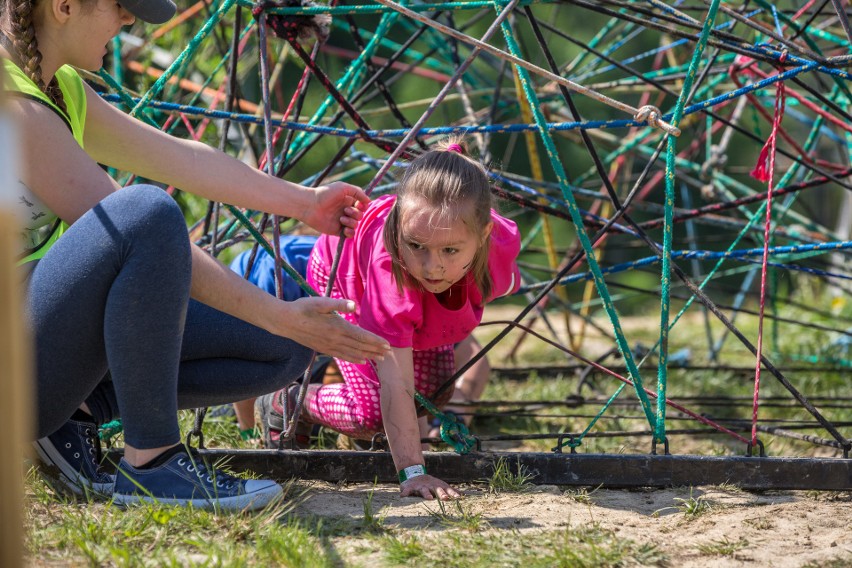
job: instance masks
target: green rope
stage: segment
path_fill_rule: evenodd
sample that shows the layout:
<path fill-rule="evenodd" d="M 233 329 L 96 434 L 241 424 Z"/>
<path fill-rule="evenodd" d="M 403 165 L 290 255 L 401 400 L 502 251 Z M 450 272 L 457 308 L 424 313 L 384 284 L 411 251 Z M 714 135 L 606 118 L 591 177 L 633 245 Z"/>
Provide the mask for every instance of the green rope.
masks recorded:
<path fill-rule="evenodd" d="M 578 237 L 585 253 L 586 261 L 592 274 L 595 285 L 602 300 L 606 312 L 610 319 L 616 339 L 617 346 L 626 364 L 647 419 L 652 428 L 655 426 L 655 419 L 650 402 L 643 388 L 642 380 L 622 330 L 619 318 L 603 277 L 592 246 L 583 224 L 583 219 L 574 196 L 570 189 L 567 175 L 563 165 L 559 158 L 553 137 L 548 129 L 546 120 L 542 113 L 537 95 L 531 84 L 527 70 L 516 65 L 524 93 L 528 100 L 551 165 L 555 173 Z M 504 21 L 501 26 L 510 53 L 518 58 L 520 51 L 511 27 Z M 499 3 L 495 2 L 494 6 L 499 10 Z"/>
<path fill-rule="evenodd" d="M 560 443 L 554 450 L 560 449 L 566 446 L 566 445 L 574 449 L 580 446 L 585 437 L 617 398 L 627 385 L 626 383 L 621 383 L 613 394 L 591 420 L 588 426 L 584 429 L 582 433 L 575 437 L 573 437 L 566 442 Z"/>
<path fill-rule="evenodd" d="M 115 420 L 99 426 L 98 436 L 100 440 L 108 441 L 123 431 L 123 426 L 121 420 Z"/>
<path fill-rule="evenodd" d="M 667 140 L 665 183 L 665 197 L 664 224 L 661 276 L 661 322 L 659 343 L 656 426 L 654 435 L 657 443 L 665 442 L 665 431 L 669 319 L 673 214 L 675 195 L 675 176 L 676 138 L 670 135 Z M 706 18 L 672 116 L 671 124 L 677 128 L 682 118 L 684 107 L 689 96 L 705 48 L 716 17 L 720 0 L 713 0 Z"/>
<path fill-rule="evenodd" d="M 746 224 L 728 248 L 727 252 L 733 251 L 756 223 L 763 218 L 767 202 L 763 202 L 755 213 L 750 213 L 745 207 L 741 208 L 745 214 L 749 218 Z M 698 286 L 701 291 L 712 281 L 722 266 L 726 259 L 721 258 Z M 669 332 L 692 305 L 696 298 L 693 294 L 685 303 L 669 326 Z M 788 183 L 800 166 L 795 162 L 778 183 L 778 187 L 782 187 Z M 821 128 L 822 122 L 819 118 L 815 123 L 806 143 L 804 148 L 807 152 L 809 148 L 817 140 L 813 133 Z M 659 347 L 659 341 L 649 351 L 647 357 Z M 733 271 L 746 271 L 751 267 L 741 267 Z M 786 204 L 785 214 L 791 205 L 792 201 Z M 738 184 L 735 180 L 728 179 L 732 185 Z M 790 195 L 795 200 L 796 195 Z M 783 212 L 778 218 L 783 218 Z"/>
<path fill-rule="evenodd" d="M 341 78 L 335 84 L 335 88 L 341 92 L 357 77 L 357 72 L 365 66 L 365 61 L 372 56 L 379 46 L 383 37 L 389 34 L 388 30 L 399 17 L 398 13 L 384 14 L 372 37 L 357 58 L 352 61 Z M 298 133 L 289 148 L 285 160 L 295 155 L 314 138 L 320 134 L 305 132 Z M 323 118 L 331 105 L 337 103 L 329 93 L 308 122 L 308 125 L 315 125 Z"/>
<path fill-rule="evenodd" d="M 169 80 L 177 71 L 195 52 L 199 47 L 202 41 L 210 34 L 213 29 L 229 10 L 233 7 L 237 0 L 225 0 L 217 11 L 207 20 L 202 28 L 190 41 L 184 50 L 166 70 L 163 74 L 145 94 L 132 110 L 131 115 L 136 116 L 160 93 Z"/>
<path fill-rule="evenodd" d="M 441 421 L 440 434 L 442 440 L 452 447 L 456 452 L 463 455 L 469 453 L 476 445 L 476 438 L 469 434 L 469 430 L 465 424 L 452 415 L 441 412 L 428 398 L 415 391 L 414 397 L 416 401 L 430 413 Z"/>
<path fill-rule="evenodd" d="M 105 69 L 101 68 L 98 72 L 98 74 L 107 84 L 109 88 L 118 94 L 121 99 L 124 106 L 129 110 L 133 108 L 135 103 L 128 93 L 117 80 L 110 75 Z M 160 129 L 160 125 L 149 115 L 147 110 L 137 117 L 155 128 Z"/>
<path fill-rule="evenodd" d="M 269 14 L 286 15 L 303 15 L 326 14 L 337 15 L 356 14 L 380 14 L 393 13 L 393 9 L 384 6 L 365 4 L 367 5 L 325 6 L 301 7 L 274 7 L 265 8 L 265 12 Z M 474 1 L 419 4 L 410 7 L 411 10 L 419 12 L 458 10 L 469 10 L 490 7 L 495 4 L 494 0 L 478 0 Z M 552 4 L 561 2 L 563 0 L 522 0 L 518 3 L 518 7 L 540 4 Z M 240 5 L 251 9 L 257 4 L 252 0 L 239 0 Z M 502 5 L 506 5 L 505 1 Z"/>

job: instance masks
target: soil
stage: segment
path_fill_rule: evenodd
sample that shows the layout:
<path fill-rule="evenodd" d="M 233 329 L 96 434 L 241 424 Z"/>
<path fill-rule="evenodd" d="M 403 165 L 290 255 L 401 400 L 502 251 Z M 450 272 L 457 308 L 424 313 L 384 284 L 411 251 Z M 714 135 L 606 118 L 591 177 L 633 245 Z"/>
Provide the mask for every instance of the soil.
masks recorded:
<path fill-rule="evenodd" d="M 465 488 L 464 509 L 480 514 L 486 522 L 483 533 L 502 531 L 523 536 L 545 531 L 563 530 L 594 523 L 638 544 L 654 544 L 667 557 L 667 566 L 690 567 L 768 566 L 777 567 L 825 566 L 835 568 L 852 565 L 852 494 L 840 492 L 784 491 L 753 493 L 730 487 L 582 491 L 554 486 L 537 486 L 520 493 L 490 494 L 481 487 Z M 328 519 L 361 519 L 364 513 L 364 501 L 372 490 L 372 509 L 376 515 L 385 515 L 383 525 L 393 527 L 396 534 L 443 530 L 429 510 L 437 510 L 435 504 L 412 498 L 400 498 L 395 487 L 364 485 L 336 486 L 318 483 L 311 486 L 297 513 Z M 685 503 L 703 500 L 710 508 L 698 516 L 684 512 Z M 351 536 L 339 541 L 342 548 L 354 546 Z M 740 550 L 723 552 L 724 545 L 732 545 Z"/>

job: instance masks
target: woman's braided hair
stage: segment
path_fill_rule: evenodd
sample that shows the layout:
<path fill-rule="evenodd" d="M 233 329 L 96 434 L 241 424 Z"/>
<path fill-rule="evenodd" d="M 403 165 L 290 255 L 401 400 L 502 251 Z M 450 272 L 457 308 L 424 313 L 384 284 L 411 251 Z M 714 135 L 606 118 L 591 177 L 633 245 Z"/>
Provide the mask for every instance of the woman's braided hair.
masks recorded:
<path fill-rule="evenodd" d="M 4 4 L 7 12 L 11 35 L 11 40 L 23 70 L 27 75 L 48 97 L 58 108 L 67 113 L 65 102 L 57 80 L 55 76 L 46 86 L 43 80 L 41 67 L 42 55 L 38 48 L 33 19 L 35 0 L 5 0 Z"/>

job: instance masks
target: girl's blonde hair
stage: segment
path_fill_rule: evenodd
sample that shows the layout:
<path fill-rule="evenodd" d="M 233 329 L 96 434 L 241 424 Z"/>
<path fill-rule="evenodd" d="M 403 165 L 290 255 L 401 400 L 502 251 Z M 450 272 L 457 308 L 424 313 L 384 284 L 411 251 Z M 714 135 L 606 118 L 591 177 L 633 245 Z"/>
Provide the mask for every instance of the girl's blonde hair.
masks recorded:
<path fill-rule="evenodd" d="M 36 0 L 0 0 L 0 15 L 8 22 L 11 42 L 16 52 L 11 55 L 18 58 L 18 64 L 22 66 L 22 70 L 55 105 L 64 112 L 67 113 L 65 102 L 55 75 L 47 86 L 43 81 L 41 65 L 42 55 L 38 47 L 33 20 L 33 13 L 35 9 Z"/>
<path fill-rule="evenodd" d="M 422 288 L 405 270 L 400 250 L 401 225 L 408 207 L 415 202 L 419 205 L 424 204 L 434 210 L 434 219 L 461 219 L 471 233 L 480 238 L 491 219 L 491 211 L 495 204 L 485 167 L 470 157 L 462 141 L 458 139 L 449 139 L 413 160 L 406 170 L 398 188 L 396 201 L 385 222 L 383 234 L 384 244 L 392 259 L 392 273 L 400 293 L 404 285 L 416 289 Z M 488 268 L 490 239 L 486 237 L 477 250 L 469 270 L 485 301 L 490 296 L 493 284 Z"/>

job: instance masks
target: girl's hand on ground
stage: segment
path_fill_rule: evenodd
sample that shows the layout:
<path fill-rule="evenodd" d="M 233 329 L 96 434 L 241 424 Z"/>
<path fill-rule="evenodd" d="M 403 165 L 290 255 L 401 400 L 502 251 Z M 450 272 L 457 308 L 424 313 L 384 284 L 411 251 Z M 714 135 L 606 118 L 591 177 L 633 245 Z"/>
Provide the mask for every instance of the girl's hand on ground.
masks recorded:
<path fill-rule="evenodd" d="M 291 310 L 284 323 L 287 327 L 286 336 L 303 345 L 322 353 L 354 363 L 363 364 L 369 359 L 383 359 L 391 347 L 386 340 L 348 322 L 334 312 L 349 313 L 356 309 L 353 301 L 320 297 L 309 297 L 286 303 Z"/>
<path fill-rule="evenodd" d="M 432 500 L 436 497 L 442 501 L 462 498 L 463 495 L 454 489 L 445 482 L 430 475 L 426 474 L 411 478 L 400 484 L 400 496 L 405 497 L 412 496 L 417 497 L 421 497 L 426 500 Z"/>
<path fill-rule="evenodd" d="M 338 235 L 343 228 L 346 237 L 354 237 L 354 229 L 371 199 L 358 187 L 342 182 L 335 182 L 313 189 L 315 200 L 299 219 L 315 229 L 325 234 Z"/>

